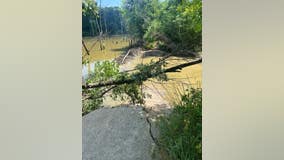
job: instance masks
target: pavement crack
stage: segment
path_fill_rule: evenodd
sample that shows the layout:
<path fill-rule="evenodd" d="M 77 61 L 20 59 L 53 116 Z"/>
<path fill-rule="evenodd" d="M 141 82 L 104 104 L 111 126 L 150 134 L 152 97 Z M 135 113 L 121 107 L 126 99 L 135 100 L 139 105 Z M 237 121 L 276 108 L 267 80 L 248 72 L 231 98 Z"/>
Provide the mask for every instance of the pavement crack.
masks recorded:
<path fill-rule="evenodd" d="M 157 138 L 154 137 L 152 130 L 152 124 L 150 120 L 149 113 L 149 111 L 147 109 L 143 108 L 143 109 L 146 113 L 146 122 L 148 123 L 149 127 L 149 133 L 151 138 L 155 144 L 159 147 L 160 147 L 160 144 Z"/>

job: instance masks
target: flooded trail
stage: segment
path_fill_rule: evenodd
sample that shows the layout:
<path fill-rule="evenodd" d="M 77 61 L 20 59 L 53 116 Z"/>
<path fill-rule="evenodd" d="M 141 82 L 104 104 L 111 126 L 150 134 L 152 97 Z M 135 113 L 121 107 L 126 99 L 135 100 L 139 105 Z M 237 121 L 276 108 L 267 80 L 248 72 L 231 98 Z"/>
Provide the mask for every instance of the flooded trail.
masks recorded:
<path fill-rule="evenodd" d="M 154 79 L 149 79 L 143 83 L 142 91 L 147 95 L 145 101 L 145 108 L 158 114 L 163 114 L 169 112 L 174 104 L 180 100 L 180 95 L 183 94 L 188 87 L 201 87 L 202 81 L 201 75 L 202 67 L 200 63 L 196 65 L 190 66 L 182 69 L 180 72 L 168 73 L 167 74 L 169 80 L 161 82 Z M 92 51 L 89 57 L 90 62 L 86 65 L 84 65 L 82 70 L 83 74 L 83 77 L 88 75 L 92 71 L 94 67 L 94 62 L 104 60 L 112 60 L 122 54 L 125 50 L 129 43 L 125 37 L 115 37 L 113 38 L 109 38 L 104 41 L 107 50 L 101 51 L 97 48 Z M 139 54 L 137 54 L 127 57 L 124 63 L 120 65 L 120 71 L 130 70 L 135 68 L 135 66 L 142 63 L 145 64 L 155 61 L 159 60 L 162 56 L 157 50 L 151 50 L 143 51 L 141 50 Z M 106 107 L 111 107 L 125 104 L 127 106 L 128 102 L 118 100 L 113 100 L 110 96 L 106 96 L 102 105 Z M 190 61 L 190 59 L 183 58 L 179 57 L 170 57 L 167 61 L 167 67 L 169 67 Z M 94 44 L 95 39 L 88 39 L 86 44 L 90 46 Z"/>
<path fill-rule="evenodd" d="M 184 93 L 189 86 L 194 88 L 201 87 L 201 79 L 202 81 L 201 74 L 202 66 L 199 64 L 191 66 L 182 69 L 180 72 L 168 73 L 167 74 L 169 81 L 159 81 L 155 79 L 150 79 L 144 82 L 142 88 L 143 92 L 147 95 L 151 95 L 146 97 L 145 102 L 145 108 L 150 110 L 158 114 L 162 114 L 166 113 L 172 109 L 172 106 L 180 100 L 180 95 Z M 120 68 L 123 70 L 129 70 L 134 69 L 136 65 L 141 64 L 146 64 L 152 61 L 158 61 L 162 56 L 161 54 L 159 57 L 159 51 L 155 50 L 149 50 L 145 51 L 141 51 L 141 53 L 130 58 L 126 63 L 121 65 Z M 176 57 L 172 56 L 167 61 L 167 67 L 170 67 L 179 64 L 185 63 L 191 60 L 184 58 Z M 154 54 L 156 56 L 150 56 Z"/>

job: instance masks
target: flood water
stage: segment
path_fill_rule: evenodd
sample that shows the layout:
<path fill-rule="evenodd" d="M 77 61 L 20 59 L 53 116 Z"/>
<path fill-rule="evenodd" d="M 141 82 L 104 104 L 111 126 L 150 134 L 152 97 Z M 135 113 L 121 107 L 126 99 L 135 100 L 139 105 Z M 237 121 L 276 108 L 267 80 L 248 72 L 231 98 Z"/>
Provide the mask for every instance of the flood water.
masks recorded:
<path fill-rule="evenodd" d="M 130 39 L 128 36 L 125 35 L 121 36 L 114 36 L 105 38 L 102 42 L 105 47 L 104 51 L 100 49 L 100 45 L 99 40 L 97 37 L 93 38 L 84 38 L 85 43 L 87 47 L 90 52 L 90 55 L 87 55 L 86 51 L 82 48 L 83 52 L 83 60 L 87 60 L 90 62 L 85 65 L 83 65 L 82 73 L 84 78 L 86 76 L 93 70 L 94 66 L 94 62 L 98 61 L 107 60 L 111 60 L 117 57 L 125 51 L 125 47 L 128 47 L 130 42 L 129 43 Z"/>
<path fill-rule="evenodd" d="M 143 83 L 143 91 L 144 91 L 153 96 L 146 98 L 146 105 L 152 107 L 157 105 L 164 104 L 171 105 L 177 102 L 180 98 L 180 94 L 184 93 L 187 88 L 190 87 L 196 88 L 197 87 L 201 87 L 202 81 L 202 68 L 201 64 L 194 65 L 184 68 L 179 72 L 167 73 L 169 81 L 163 82 L 158 82 L 157 80 L 151 79 Z M 107 60 L 111 60 L 117 57 L 121 54 L 125 52 L 125 48 L 128 47 L 130 39 L 126 36 L 115 36 L 113 37 L 107 38 L 104 40 L 105 50 L 101 51 L 99 45 L 98 38 L 88 38 L 84 39 L 85 42 L 88 48 L 94 47 L 93 48 L 90 53 L 90 55 L 86 55 L 83 49 L 83 59 L 88 59 L 90 62 L 83 66 L 82 73 L 84 78 L 93 70 L 94 66 L 94 62 L 98 61 Z M 132 69 L 138 64 L 141 63 L 148 63 L 152 60 L 157 60 L 161 57 L 157 56 L 148 56 L 144 58 L 142 56 L 138 56 L 119 67 L 123 68 Z M 168 67 L 180 64 L 188 61 L 188 59 L 177 57 L 172 57 L 167 60 L 168 64 Z M 125 103 L 118 100 L 115 101 L 108 97 L 105 98 L 104 105 L 107 106 L 113 106 Z"/>

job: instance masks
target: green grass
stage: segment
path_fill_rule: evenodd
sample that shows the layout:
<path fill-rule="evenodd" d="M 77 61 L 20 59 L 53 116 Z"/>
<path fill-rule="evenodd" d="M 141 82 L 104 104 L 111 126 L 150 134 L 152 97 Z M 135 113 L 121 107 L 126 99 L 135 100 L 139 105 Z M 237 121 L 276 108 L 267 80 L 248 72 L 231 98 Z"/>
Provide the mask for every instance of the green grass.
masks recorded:
<path fill-rule="evenodd" d="M 192 89 L 186 93 L 187 94 L 182 95 L 181 102 L 176 105 L 172 113 L 168 116 L 161 119 L 159 123 L 160 131 L 160 135 L 159 139 L 162 149 L 162 153 L 166 153 L 166 157 L 170 160 L 202 160 L 202 148 L 201 144 L 202 140 L 202 89 Z"/>

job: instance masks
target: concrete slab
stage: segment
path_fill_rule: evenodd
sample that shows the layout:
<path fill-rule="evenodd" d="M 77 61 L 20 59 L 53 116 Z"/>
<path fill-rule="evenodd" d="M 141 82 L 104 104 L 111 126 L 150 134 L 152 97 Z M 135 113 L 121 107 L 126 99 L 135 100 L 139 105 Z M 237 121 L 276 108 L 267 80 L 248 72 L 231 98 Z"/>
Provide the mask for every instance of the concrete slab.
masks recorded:
<path fill-rule="evenodd" d="M 117 107 L 115 108 L 104 108 L 96 110 L 83 117 L 83 134 L 82 132 L 83 140 L 83 160 L 150 160 L 153 158 L 151 156 L 154 149 L 155 145 L 149 134 L 149 125 L 145 118 L 145 112 L 141 108 L 137 107 Z"/>

